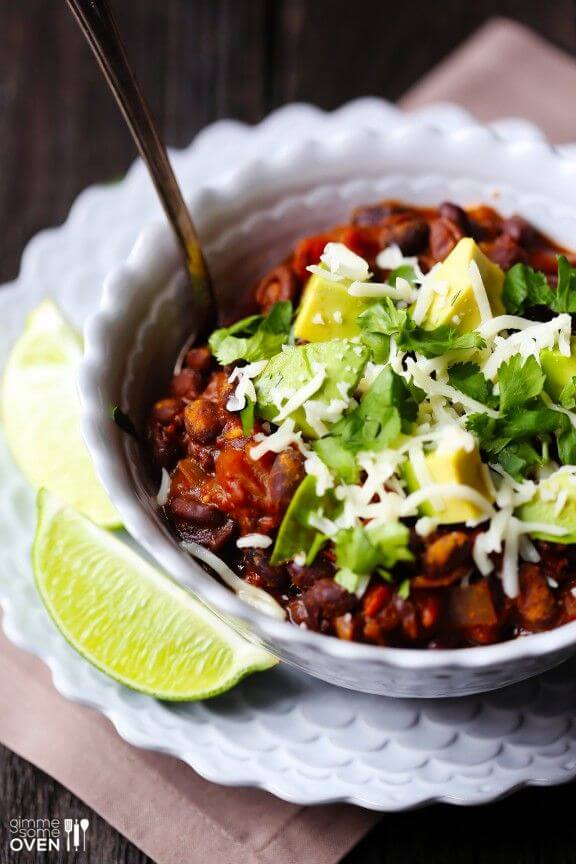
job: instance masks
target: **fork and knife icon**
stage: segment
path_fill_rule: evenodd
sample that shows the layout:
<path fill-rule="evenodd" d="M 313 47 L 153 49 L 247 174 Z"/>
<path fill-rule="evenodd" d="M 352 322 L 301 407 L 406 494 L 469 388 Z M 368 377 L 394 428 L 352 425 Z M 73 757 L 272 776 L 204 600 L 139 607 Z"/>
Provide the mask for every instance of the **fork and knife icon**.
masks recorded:
<path fill-rule="evenodd" d="M 72 845 L 76 851 L 80 849 L 80 830 L 82 830 L 82 847 L 83 851 L 86 851 L 86 832 L 89 826 L 89 820 L 85 818 L 80 819 L 64 818 L 64 831 L 66 834 L 66 847 L 67 851 L 71 851 L 71 835 L 72 837 Z"/>

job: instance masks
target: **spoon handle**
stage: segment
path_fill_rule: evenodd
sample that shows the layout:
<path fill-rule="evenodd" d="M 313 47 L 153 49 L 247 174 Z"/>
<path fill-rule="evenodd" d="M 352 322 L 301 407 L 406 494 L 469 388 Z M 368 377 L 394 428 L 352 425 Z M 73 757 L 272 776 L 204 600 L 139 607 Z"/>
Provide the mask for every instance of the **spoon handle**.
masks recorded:
<path fill-rule="evenodd" d="M 211 283 L 197 233 L 177 182 L 156 126 L 127 58 L 117 25 L 107 0 L 67 0 L 69 5 L 101 68 L 123 114 L 141 156 L 147 166 L 169 221 L 176 235 L 182 251 L 204 327 L 214 322 L 216 307 Z"/>

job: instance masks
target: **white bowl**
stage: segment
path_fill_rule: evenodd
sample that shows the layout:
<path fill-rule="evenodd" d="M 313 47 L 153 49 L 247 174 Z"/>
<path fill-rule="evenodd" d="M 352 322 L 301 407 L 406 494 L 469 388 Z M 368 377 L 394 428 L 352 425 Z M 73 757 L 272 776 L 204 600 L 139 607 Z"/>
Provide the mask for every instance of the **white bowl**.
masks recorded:
<path fill-rule="evenodd" d="M 209 607 L 252 640 L 264 645 L 281 659 L 331 683 L 368 693 L 423 697 L 456 696 L 501 687 L 550 668 L 574 653 L 576 622 L 551 631 L 491 646 L 442 651 L 398 649 L 350 643 L 295 627 L 246 605 L 181 550 L 161 517 L 138 444 L 113 424 L 109 408 L 119 404 L 139 427 L 151 403 L 168 380 L 173 361 L 190 328 L 192 312 L 177 252 L 168 227 L 160 224 L 144 232 L 125 264 L 107 278 L 100 310 L 86 325 L 85 355 L 80 374 L 84 433 L 101 479 L 120 512 L 128 531 L 170 575 L 190 588 Z M 388 197 L 429 204 L 450 200 L 465 204 L 485 201 L 507 214 L 517 211 L 562 243 L 576 247 L 576 162 L 564 158 L 542 140 L 504 141 L 487 128 L 475 126 L 446 133 L 414 121 L 398 122 L 386 130 L 349 128 L 345 111 L 328 128 L 318 122 L 297 130 L 283 149 L 261 153 L 238 170 L 232 169 L 217 182 L 188 191 L 221 301 L 234 306 L 240 290 L 285 256 L 297 238 L 345 219 L 354 206 Z"/>

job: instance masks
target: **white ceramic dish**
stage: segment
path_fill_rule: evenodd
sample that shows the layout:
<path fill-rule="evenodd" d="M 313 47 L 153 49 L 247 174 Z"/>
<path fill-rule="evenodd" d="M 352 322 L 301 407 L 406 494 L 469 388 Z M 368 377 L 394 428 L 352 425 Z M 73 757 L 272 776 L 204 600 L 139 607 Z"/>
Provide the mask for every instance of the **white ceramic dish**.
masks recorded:
<path fill-rule="evenodd" d="M 87 704 L 107 716 L 121 736 L 133 745 L 173 754 L 210 781 L 237 786 L 258 786 L 299 805 L 344 801 L 386 812 L 438 801 L 468 805 L 488 802 L 525 785 L 548 785 L 568 781 L 576 775 L 576 700 L 573 662 L 540 677 L 491 694 L 439 702 L 395 699 L 353 693 L 323 683 L 286 666 L 246 680 L 228 694 L 209 702 L 170 707 L 135 693 L 102 675 L 71 649 L 50 621 L 35 591 L 28 553 L 35 526 L 34 496 L 12 462 L 0 436 L 0 595 L 5 633 L 16 644 L 42 658 L 51 668 L 55 688 L 66 698 Z M 78 199 L 65 225 L 37 236 L 27 248 L 17 282 L 0 290 L 0 359 L 5 357 L 22 326 L 23 315 L 48 292 L 78 326 L 95 310 L 104 273 L 123 261 L 142 225 L 158 211 L 143 167 L 137 163 L 120 185 L 90 188 Z M 392 106 L 372 100 L 346 106 L 342 114 L 326 115 L 295 105 L 275 114 L 259 127 L 250 128 L 226 122 L 210 127 L 190 149 L 173 154 L 180 180 L 189 185 L 224 171 L 231 151 L 239 161 L 264 146 L 275 147 L 290 129 L 339 123 L 343 115 L 356 126 L 377 127 L 398 122 L 401 116 Z M 474 121 L 455 106 L 433 106 L 425 111 L 427 121 L 450 130 Z M 499 130 L 508 137 L 518 134 L 518 121 L 498 121 Z M 539 138 L 537 130 L 521 125 L 521 137 Z"/>
<path fill-rule="evenodd" d="M 99 474 L 131 534 L 169 572 L 249 637 L 262 643 L 282 659 L 329 682 L 365 692 L 420 697 L 453 696 L 497 688 L 552 667 L 570 654 L 576 640 L 576 623 L 542 634 L 489 647 L 439 652 L 385 648 L 349 643 L 281 623 L 243 604 L 180 549 L 167 530 L 155 502 L 155 490 L 143 478 L 143 452 L 129 437 L 122 434 L 110 419 L 110 405 L 120 405 L 140 428 L 152 398 L 159 393 L 193 321 L 185 285 L 179 277 L 178 257 L 168 227 L 161 226 L 141 237 L 127 262 L 106 279 L 100 311 L 86 326 L 86 351 L 80 377 L 85 435 Z M 343 122 L 329 133 L 313 124 L 289 135 L 283 148 L 257 151 L 224 176 L 191 190 L 190 201 L 201 230 L 210 266 L 223 303 L 232 304 L 239 291 L 285 256 L 297 238 L 346 218 L 353 206 L 389 197 L 430 204 L 446 200 L 495 203 L 503 213 L 519 212 L 565 245 L 576 246 L 576 166 L 537 138 L 514 143 L 504 140 L 489 129 L 477 126 L 445 132 L 409 119 L 379 131 Z"/>

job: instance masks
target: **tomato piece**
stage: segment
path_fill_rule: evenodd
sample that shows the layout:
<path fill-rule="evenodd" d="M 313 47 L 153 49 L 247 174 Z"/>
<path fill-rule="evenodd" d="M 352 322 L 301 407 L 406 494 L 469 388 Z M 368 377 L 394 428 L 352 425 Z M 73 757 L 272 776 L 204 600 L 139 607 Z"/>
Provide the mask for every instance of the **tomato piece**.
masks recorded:
<path fill-rule="evenodd" d="M 303 281 L 307 280 L 310 275 L 306 268 L 312 264 L 318 264 L 322 253 L 326 244 L 330 239 L 329 235 L 322 234 L 315 236 L 305 238 L 298 243 L 294 251 L 292 261 L 292 268 L 297 277 Z"/>
<path fill-rule="evenodd" d="M 459 628 L 466 628 L 478 626 L 491 626 L 497 623 L 497 617 L 489 585 L 485 580 L 465 586 L 454 587 L 450 593 L 450 615 L 453 625 Z"/>
<path fill-rule="evenodd" d="M 366 617 L 375 617 L 390 600 L 393 593 L 392 587 L 386 583 L 381 585 L 375 585 L 368 589 L 363 601 L 363 612 Z"/>

